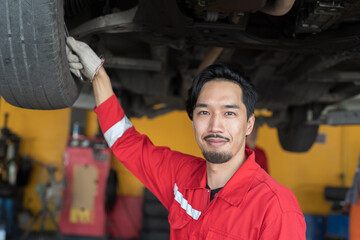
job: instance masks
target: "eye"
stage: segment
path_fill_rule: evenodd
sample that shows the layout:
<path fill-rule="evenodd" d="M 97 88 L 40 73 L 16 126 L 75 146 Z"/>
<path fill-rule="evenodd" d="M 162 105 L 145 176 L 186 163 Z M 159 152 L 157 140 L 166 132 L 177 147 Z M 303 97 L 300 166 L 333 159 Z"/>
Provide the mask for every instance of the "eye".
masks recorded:
<path fill-rule="evenodd" d="M 228 116 L 234 116 L 237 115 L 233 112 L 226 112 L 225 115 Z"/>
<path fill-rule="evenodd" d="M 197 114 L 202 115 L 208 115 L 210 113 L 207 111 L 199 111 L 199 113 Z"/>

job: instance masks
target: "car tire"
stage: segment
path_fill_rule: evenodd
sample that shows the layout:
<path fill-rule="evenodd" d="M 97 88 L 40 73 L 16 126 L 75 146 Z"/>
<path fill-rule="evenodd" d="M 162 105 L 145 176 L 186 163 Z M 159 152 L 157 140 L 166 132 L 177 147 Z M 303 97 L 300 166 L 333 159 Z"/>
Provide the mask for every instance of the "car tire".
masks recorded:
<path fill-rule="evenodd" d="M 64 8 L 62 0 L 21 0 L 17 1 L 9 0 L 0 1 L 0 15 L 2 19 L 0 23 L 0 95 L 9 103 L 15 106 L 32 109 L 57 109 L 71 106 L 79 96 L 81 85 L 80 81 L 74 79 L 71 75 L 66 57 L 64 27 Z"/>
<path fill-rule="evenodd" d="M 278 137 L 280 143 L 283 149 L 287 151 L 300 153 L 303 152 L 307 152 L 311 148 L 317 137 L 319 125 L 311 125 L 305 124 L 307 109 L 305 105 L 300 107 L 292 107 L 289 112 L 290 116 L 290 122 L 285 126 L 281 126 L 277 127 Z"/>
<path fill-rule="evenodd" d="M 295 127 L 288 129 L 290 128 L 277 128 L 279 141 L 283 149 L 290 152 L 296 152 L 300 153 L 303 152 L 307 152 L 312 146 L 316 139 L 318 131 L 318 126 L 308 126 L 304 124 L 300 124 Z"/>

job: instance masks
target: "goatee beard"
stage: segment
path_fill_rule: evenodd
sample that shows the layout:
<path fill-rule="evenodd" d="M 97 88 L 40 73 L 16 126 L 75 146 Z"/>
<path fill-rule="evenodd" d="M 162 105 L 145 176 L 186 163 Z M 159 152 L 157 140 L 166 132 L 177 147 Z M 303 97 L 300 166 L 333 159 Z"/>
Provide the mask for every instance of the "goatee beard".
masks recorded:
<path fill-rule="evenodd" d="M 232 154 L 231 153 L 217 152 L 203 152 L 203 155 L 206 160 L 207 161 L 211 163 L 217 164 L 221 164 L 227 162 L 232 158 Z"/>

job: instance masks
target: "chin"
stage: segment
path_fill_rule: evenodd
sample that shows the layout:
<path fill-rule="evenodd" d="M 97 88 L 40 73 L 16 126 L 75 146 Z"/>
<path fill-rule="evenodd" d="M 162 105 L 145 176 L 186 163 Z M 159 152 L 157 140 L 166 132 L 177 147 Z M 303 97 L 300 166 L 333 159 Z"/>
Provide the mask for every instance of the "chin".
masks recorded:
<path fill-rule="evenodd" d="M 228 162 L 232 157 L 233 157 L 231 153 L 227 152 L 213 151 L 203 151 L 203 155 L 207 162 L 216 164 L 220 164 Z"/>

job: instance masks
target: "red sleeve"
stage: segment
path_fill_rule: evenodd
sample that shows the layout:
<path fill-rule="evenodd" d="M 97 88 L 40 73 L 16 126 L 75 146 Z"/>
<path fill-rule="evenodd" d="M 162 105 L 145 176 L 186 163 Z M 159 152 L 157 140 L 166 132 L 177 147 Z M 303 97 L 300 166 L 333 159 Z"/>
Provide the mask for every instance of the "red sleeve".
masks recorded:
<path fill-rule="evenodd" d="M 102 103 L 99 107 L 95 107 L 94 110 L 98 117 L 101 129 L 104 134 L 111 127 L 124 118 L 125 114 L 118 101 L 115 94 L 112 95 L 112 96 Z"/>
<path fill-rule="evenodd" d="M 100 125 L 105 138 L 109 146 L 117 158 L 148 188 L 156 195 L 167 209 L 174 198 L 174 192 L 175 176 L 180 165 L 188 159 L 193 157 L 171 150 L 166 147 L 162 147 L 154 146 L 147 136 L 137 132 L 125 115 L 115 95 L 113 95 L 94 110 L 98 116 Z"/>

